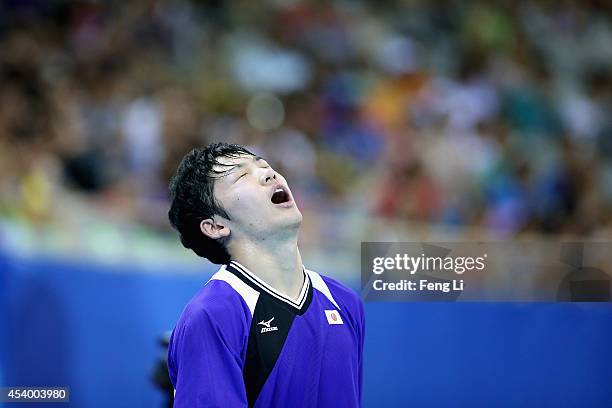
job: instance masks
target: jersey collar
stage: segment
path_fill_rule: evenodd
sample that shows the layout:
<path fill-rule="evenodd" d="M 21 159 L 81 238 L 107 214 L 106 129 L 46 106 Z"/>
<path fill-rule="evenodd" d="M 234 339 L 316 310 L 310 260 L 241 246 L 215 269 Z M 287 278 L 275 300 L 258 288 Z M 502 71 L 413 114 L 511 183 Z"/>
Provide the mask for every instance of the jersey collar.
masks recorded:
<path fill-rule="evenodd" d="M 262 291 L 268 294 L 272 297 L 284 303 L 289 306 L 297 312 L 303 312 L 307 307 L 309 302 L 308 301 L 311 297 L 311 285 L 310 278 L 302 265 L 302 271 L 304 278 L 304 282 L 297 300 L 292 299 L 275 289 L 269 285 L 243 265 L 236 261 L 232 261 L 227 265 L 226 269 L 235 274 L 250 286 L 261 292 Z"/>

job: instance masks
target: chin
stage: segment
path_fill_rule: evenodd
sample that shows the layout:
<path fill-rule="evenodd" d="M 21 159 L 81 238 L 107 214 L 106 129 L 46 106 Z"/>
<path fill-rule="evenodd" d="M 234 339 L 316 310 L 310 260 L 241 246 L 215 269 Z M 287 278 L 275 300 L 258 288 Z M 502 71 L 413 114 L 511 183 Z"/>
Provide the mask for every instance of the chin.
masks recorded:
<path fill-rule="evenodd" d="M 294 224 L 300 225 L 303 219 L 303 217 L 301 213 L 297 207 L 295 207 L 295 210 L 291 212 L 292 213 L 286 217 L 291 220 L 292 220 Z"/>
<path fill-rule="evenodd" d="M 297 214 L 297 222 L 299 226 L 302 223 L 303 219 L 303 217 L 300 211 L 298 210 L 296 210 Z"/>
<path fill-rule="evenodd" d="M 281 222 L 283 226 L 292 227 L 298 227 L 302 224 L 303 217 L 301 213 L 297 207 L 292 207 L 291 211 L 287 211 L 283 216 L 279 217 L 279 222 Z"/>

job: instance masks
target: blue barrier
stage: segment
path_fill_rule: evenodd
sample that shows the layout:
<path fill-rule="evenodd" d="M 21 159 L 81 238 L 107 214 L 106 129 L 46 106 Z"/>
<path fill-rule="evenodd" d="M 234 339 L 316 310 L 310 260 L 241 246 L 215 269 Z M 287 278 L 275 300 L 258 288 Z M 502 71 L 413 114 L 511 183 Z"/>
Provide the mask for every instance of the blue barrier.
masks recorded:
<path fill-rule="evenodd" d="M 441 406 L 466 407 L 521 406 L 612 407 L 612 309 L 609 304 L 417 303 L 367 303 L 366 307 L 367 323 L 365 352 L 364 407 Z M 135 266 L 118 267 L 47 259 L 25 259 L 0 252 L 0 376 L 3 385 L 71 386 L 71 406 L 88 408 L 127 407 L 162 407 L 163 397 L 150 381 L 155 362 L 162 352 L 156 341 L 160 334 L 173 326 L 184 305 L 205 281 L 213 270 L 204 263 L 201 274 L 170 274 L 162 265 L 151 271 Z"/>

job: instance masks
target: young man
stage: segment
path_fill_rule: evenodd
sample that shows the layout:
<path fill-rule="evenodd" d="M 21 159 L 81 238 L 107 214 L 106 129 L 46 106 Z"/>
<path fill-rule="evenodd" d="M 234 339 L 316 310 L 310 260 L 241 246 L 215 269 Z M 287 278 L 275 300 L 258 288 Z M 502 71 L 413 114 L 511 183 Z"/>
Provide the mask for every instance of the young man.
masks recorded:
<path fill-rule="evenodd" d="M 170 222 L 179 232 L 182 244 L 200 256 L 222 266 L 188 303 L 172 333 L 168 353 L 168 368 L 175 391 L 174 408 L 225 407 L 359 407 L 361 403 L 364 320 L 363 305 L 354 292 L 334 280 L 304 268 L 297 243 L 302 216 L 284 178 L 270 167 L 266 161 L 240 146 L 217 143 L 202 149 L 195 149 L 184 157 L 170 184 L 171 197 Z"/>

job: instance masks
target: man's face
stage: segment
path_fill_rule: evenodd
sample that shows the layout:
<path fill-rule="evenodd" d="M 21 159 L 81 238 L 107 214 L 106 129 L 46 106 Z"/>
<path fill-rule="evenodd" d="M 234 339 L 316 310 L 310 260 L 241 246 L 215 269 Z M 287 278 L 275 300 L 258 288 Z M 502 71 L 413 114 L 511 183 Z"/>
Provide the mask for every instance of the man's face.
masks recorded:
<path fill-rule="evenodd" d="M 243 155 L 236 158 L 218 158 L 225 166 L 217 166 L 215 170 L 224 171 L 223 175 L 216 180 L 214 188 L 214 193 L 217 200 L 230 216 L 232 220 L 226 222 L 234 236 L 241 235 L 252 237 L 264 238 L 271 234 L 298 228 L 302 220 L 302 215 L 294 202 L 292 194 L 283 176 L 273 170 L 265 160 L 257 156 Z"/>

